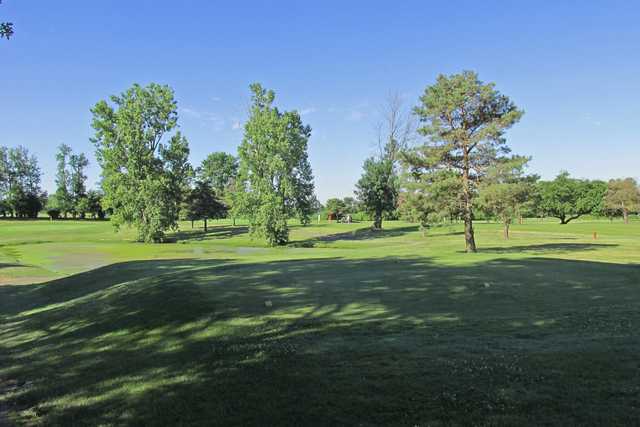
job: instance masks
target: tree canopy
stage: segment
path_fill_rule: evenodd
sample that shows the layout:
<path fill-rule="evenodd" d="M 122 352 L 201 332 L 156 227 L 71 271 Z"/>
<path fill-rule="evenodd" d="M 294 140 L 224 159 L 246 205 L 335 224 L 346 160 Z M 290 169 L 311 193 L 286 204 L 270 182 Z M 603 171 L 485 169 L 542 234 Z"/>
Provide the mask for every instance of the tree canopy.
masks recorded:
<path fill-rule="evenodd" d="M 621 213 L 624 219 L 625 223 L 629 223 L 629 214 L 632 212 L 636 212 L 640 211 L 640 190 L 635 179 L 631 178 L 627 178 L 623 179 L 613 179 L 608 182 L 607 190 L 604 203 L 606 208 L 611 211 L 617 213 L 617 212 Z"/>
<path fill-rule="evenodd" d="M 199 178 L 204 181 L 208 182 L 218 195 L 225 193 L 232 181 L 236 179 L 238 170 L 238 161 L 233 155 L 223 152 L 215 152 L 210 154 L 203 160 L 198 172 Z"/>
<path fill-rule="evenodd" d="M 335 215 L 336 219 L 339 219 L 343 214 L 347 212 L 347 208 L 346 204 L 343 199 L 337 198 L 331 198 L 327 200 L 326 205 L 327 213 Z"/>
<path fill-rule="evenodd" d="M 461 184 L 462 213 L 465 225 L 465 245 L 467 251 L 476 252 L 476 246 L 472 224 L 473 216 L 473 202 L 476 195 L 477 185 L 485 174 L 488 167 L 492 166 L 500 156 L 509 152 L 504 135 L 505 131 L 520 119 L 523 114 L 510 99 L 496 90 L 493 83 L 486 84 L 479 80 L 476 73 L 469 71 L 449 76 L 440 75 L 434 85 L 427 87 L 420 100 L 421 104 L 414 109 L 422 125 L 417 131 L 427 139 L 423 144 L 409 151 L 405 156 L 405 161 L 418 175 L 433 176 L 424 173 L 442 170 L 447 170 L 455 173 Z"/>
<path fill-rule="evenodd" d="M 568 172 L 563 171 L 552 181 L 543 181 L 539 183 L 538 192 L 539 190 L 541 209 L 545 215 L 558 218 L 561 224 L 566 224 L 586 214 L 597 213 L 603 209 L 603 204 L 604 196 L 607 190 L 607 184 L 601 181 L 593 181 L 571 178 Z"/>
<path fill-rule="evenodd" d="M 21 218 L 35 218 L 46 202 L 46 194 L 40 186 L 42 174 L 36 157 L 24 147 L 19 146 L 14 148 L 0 147 L 0 193 L 1 209 L 3 214 Z"/>
<path fill-rule="evenodd" d="M 70 213 L 75 217 L 79 214 L 82 218 L 88 210 L 88 205 L 86 183 L 86 169 L 89 163 L 87 158 L 84 153 L 74 154 L 71 148 L 66 143 L 59 146 L 56 156 L 57 165 L 55 198 L 51 200 L 49 205 L 51 211 L 56 210 L 65 217 Z"/>
<path fill-rule="evenodd" d="M 204 223 L 204 231 L 207 232 L 207 220 L 222 218 L 226 215 L 227 208 L 221 201 L 217 199 L 214 191 L 209 182 L 200 180 L 195 183 L 194 188 L 189 191 L 186 198 L 186 212 L 185 217 L 192 221 L 201 219 Z"/>
<path fill-rule="evenodd" d="M 243 140 L 239 148 L 239 167 L 238 186 L 234 208 L 249 219 L 251 233 L 264 239 L 270 245 L 285 244 L 288 240 L 287 218 L 296 215 L 303 224 L 309 224 L 314 195 L 313 177 L 307 154 L 307 147 L 312 128 L 303 124 L 297 111 L 282 112 L 272 105 L 276 96 L 273 91 L 264 89 L 260 84 L 251 84 L 252 104 L 249 118 L 245 125 Z"/>
<path fill-rule="evenodd" d="M 363 173 L 356 185 L 356 194 L 362 205 L 367 212 L 373 216 L 373 229 L 382 229 L 382 224 L 383 214 L 392 212 L 396 209 L 398 193 L 399 181 L 394 169 L 394 163 L 392 159 L 385 156 L 381 158 L 370 158 L 365 161 L 363 167 Z"/>
<path fill-rule="evenodd" d="M 169 87 L 153 83 L 145 87 L 136 84 L 122 94 L 110 97 L 111 103 L 100 100 L 92 110 L 95 135 L 92 140 L 96 147 L 96 156 L 102 168 L 104 199 L 104 207 L 112 211 L 111 219 L 116 227 L 126 224 L 137 227 L 139 240 L 149 242 L 163 240 L 167 230 L 176 228 L 180 206 L 191 170 L 187 160 L 189 152 L 187 140 L 178 132 L 165 141 L 166 134 L 176 128 L 178 117 L 173 92 Z"/>
<path fill-rule="evenodd" d="M 509 229 L 513 218 L 520 215 L 522 209 L 533 189 L 537 176 L 525 176 L 524 169 L 529 159 L 521 156 L 514 156 L 501 160 L 489 169 L 479 188 L 478 204 L 483 210 L 497 218 L 503 223 L 505 240 L 509 238 Z"/>

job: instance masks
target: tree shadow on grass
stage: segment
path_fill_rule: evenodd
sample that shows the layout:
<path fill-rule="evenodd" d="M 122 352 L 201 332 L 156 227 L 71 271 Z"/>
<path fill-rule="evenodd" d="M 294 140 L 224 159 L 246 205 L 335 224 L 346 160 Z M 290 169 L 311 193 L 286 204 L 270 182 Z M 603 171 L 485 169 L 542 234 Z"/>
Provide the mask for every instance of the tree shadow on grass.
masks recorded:
<path fill-rule="evenodd" d="M 291 241 L 288 245 L 295 247 L 312 247 L 318 243 L 323 243 L 339 241 L 360 241 L 401 236 L 411 232 L 415 232 L 419 230 L 419 225 L 387 229 L 375 230 L 370 227 L 365 227 L 345 232 L 319 236 L 297 241 Z"/>
<path fill-rule="evenodd" d="M 17 263 L 0 263 L 0 269 L 9 268 L 25 267 L 25 265 Z"/>
<path fill-rule="evenodd" d="M 180 241 L 200 240 L 219 239 L 228 239 L 240 235 L 248 233 L 249 230 L 247 226 L 238 226 L 215 225 L 209 226 L 206 233 L 203 228 L 181 230 L 170 235 L 167 241 L 173 243 Z"/>
<path fill-rule="evenodd" d="M 117 264 L 41 285 L 9 287 L 0 297 L 0 378 L 19 381 L 22 386 L 4 397 L 21 423 L 35 422 L 48 425 L 301 425 L 383 425 L 401 423 L 471 424 L 481 418 L 489 424 L 522 424 L 533 419 L 542 424 L 622 424 L 640 416 L 636 401 L 640 308 L 639 270 L 636 266 L 540 258 L 519 260 L 502 259 L 465 266 L 440 265 L 427 258 L 383 258 L 352 260 L 333 258 L 239 264 L 223 260 L 143 261 Z"/>
<path fill-rule="evenodd" d="M 503 254 L 529 252 L 540 253 L 550 252 L 561 253 L 580 251 L 590 251 L 620 246 L 616 244 L 583 243 L 550 243 L 548 244 L 522 245 L 512 246 L 490 247 L 481 247 L 477 250 L 482 253 L 488 253 Z"/>

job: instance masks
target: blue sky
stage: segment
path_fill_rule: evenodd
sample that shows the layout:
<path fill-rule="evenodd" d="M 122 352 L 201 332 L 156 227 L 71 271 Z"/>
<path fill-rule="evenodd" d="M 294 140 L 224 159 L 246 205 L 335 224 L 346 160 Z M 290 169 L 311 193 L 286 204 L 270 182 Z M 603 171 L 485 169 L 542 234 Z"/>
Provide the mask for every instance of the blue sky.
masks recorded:
<path fill-rule="evenodd" d="M 276 1 L 252 2 L 134 0 L 45 2 L 33 0 L 4 0 L 0 8 L 0 19 L 15 22 L 15 38 L 0 43 L 0 145 L 25 145 L 39 157 L 44 173 L 44 188 L 54 190 L 55 149 L 62 142 L 91 155 L 90 182 L 95 183 L 100 171 L 93 158 L 89 108 L 99 100 L 123 91 L 133 83 L 156 82 L 173 86 L 179 106 L 181 129 L 190 141 L 192 163 L 197 164 L 211 151 L 235 152 L 240 141 L 249 99 L 248 84 L 256 81 L 275 90 L 279 107 L 298 110 L 313 130 L 309 151 L 319 198 L 351 195 L 365 157 L 374 152 L 375 126 L 383 101 L 390 92 L 402 93 L 408 105 L 415 105 L 420 94 L 441 73 L 449 74 L 468 69 L 477 71 L 483 80 L 492 82 L 526 111 L 522 121 L 507 134 L 513 151 L 533 157 L 530 170 L 550 179 L 562 168 L 581 178 L 640 177 L 638 162 L 640 155 L 640 2 L 621 1 L 477 2 Z"/>

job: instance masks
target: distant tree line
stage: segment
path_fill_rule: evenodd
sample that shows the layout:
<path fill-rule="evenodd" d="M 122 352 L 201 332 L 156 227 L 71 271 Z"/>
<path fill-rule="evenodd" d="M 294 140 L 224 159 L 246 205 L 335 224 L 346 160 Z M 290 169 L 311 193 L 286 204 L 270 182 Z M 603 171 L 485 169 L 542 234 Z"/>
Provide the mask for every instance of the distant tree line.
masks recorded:
<path fill-rule="evenodd" d="M 48 197 L 41 187 L 41 180 L 42 174 L 35 156 L 31 154 L 25 147 L 20 146 L 14 148 L 0 147 L 0 213 L 3 217 L 24 218 L 35 218 L 42 209 Z"/>
<path fill-rule="evenodd" d="M 473 71 L 441 77 L 425 90 L 414 110 L 405 110 L 398 96 L 390 96 L 378 125 L 378 153 L 366 159 L 353 197 L 328 199 L 324 207 L 314 194 L 313 175 L 307 152 L 311 128 L 303 123 L 297 111 L 282 111 L 275 106 L 275 93 L 257 84 L 251 85 L 251 107 L 237 155 L 221 152 L 210 153 L 197 168 L 189 164 L 189 141 L 177 130 L 179 116 L 172 88 L 156 84 L 134 85 L 121 94 L 99 102 L 92 109 L 96 159 L 102 170 L 99 190 L 86 189 L 88 158 L 62 143 L 57 150 L 56 192 L 49 196 L 41 188 L 41 172 L 35 157 L 25 147 L 0 148 L 0 216 L 33 219 L 44 209 L 51 218 L 109 218 L 115 227 L 135 226 L 140 242 L 162 242 L 167 232 L 178 228 L 178 220 L 203 221 L 205 232 L 211 219 L 226 218 L 247 220 L 251 234 L 274 246 L 289 242 L 288 220 L 295 218 L 304 225 L 310 223 L 313 213 L 340 220 L 344 215 L 372 220 L 375 231 L 383 227 L 383 220 L 400 218 L 420 224 L 424 232 L 442 221 L 463 221 L 466 251 L 477 251 L 473 223 L 478 218 L 495 218 L 503 224 L 505 238 L 509 238 L 511 222 L 529 217 L 554 217 L 564 225 L 584 215 L 620 216 L 628 223 L 630 215 L 640 212 L 640 191 L 634 178 L 606 181 L 575 179 L 565 171 L 549 182 L 526 172 L 530 158 L 510 153 L 504 133 L 522 118 L 523 112 L 506 96 L 497 91 L 493 83 L 483 83 Z"/>
<path fill-rule="evenodd" d="M 56 192 L 48 198 L 46 205 L 46 213 L 53 219 L 73 217 L 83 219 L 89 217 L 96 219 L 105 219 L 106 213 L 102 208 L 102 192 L 98 190 L 87 190 L 86 183 L 87 179 L 86 172 L 89 162 L 84 153 L 75 154 L 67 144 L 61 144 L 56 155 L 57 166 L 56 179 Z"/>

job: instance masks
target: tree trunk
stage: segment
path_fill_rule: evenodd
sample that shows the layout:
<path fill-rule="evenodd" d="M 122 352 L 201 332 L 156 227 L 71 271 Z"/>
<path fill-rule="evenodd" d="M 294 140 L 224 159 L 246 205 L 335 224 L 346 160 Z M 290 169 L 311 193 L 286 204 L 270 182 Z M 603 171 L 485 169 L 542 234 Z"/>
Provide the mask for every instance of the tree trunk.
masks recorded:
<path fill-rule="evenodd" d="M 193 230 L 194 226 L 194 220 L 191 220 L 191 227 Z"/>
<path fill-rule="evenodd" d="M 623 216 L 624 222 L 625 224 L 629 224 L 629 213 L 627 209 L 625 208 L 623 208 Z"/>
<path fill-rule="evenodd" d="M 236 222 L 235 217 L 232 217 L 232 225 L 235 226 L 236 226 Z"/>
<path fill-rule="evenodd" d="M 466 147 L 464 148 L 463 159 L 464 164 L 463 171 L 463 186 L 464 208 L 463 217 L 464 215 L 464 224 L 465 248 L 466 252 L 477 252 L 474 235 L 472 220 L 473 217 L 472 208 L 471 192 L 469 178 L 469 153 Z"/>
<path fill-rule="evenodd" d="M 382 228 L 382 213 L 380 212 L 376 212 L 374 216 L 374 221 L 373 228 L 377 230 L 378 230 Z"/>
<path fill-rule="evenodd" d="M 511 219 L 505 219 L 504 222 L 504 238 L 505 240 L 509 240 L 509 232 Z"/>
<path fill-rule="evenodd" d="M 206 234 L 207 230 L 207 218 L 204 218 L 204 231 Z"/>

